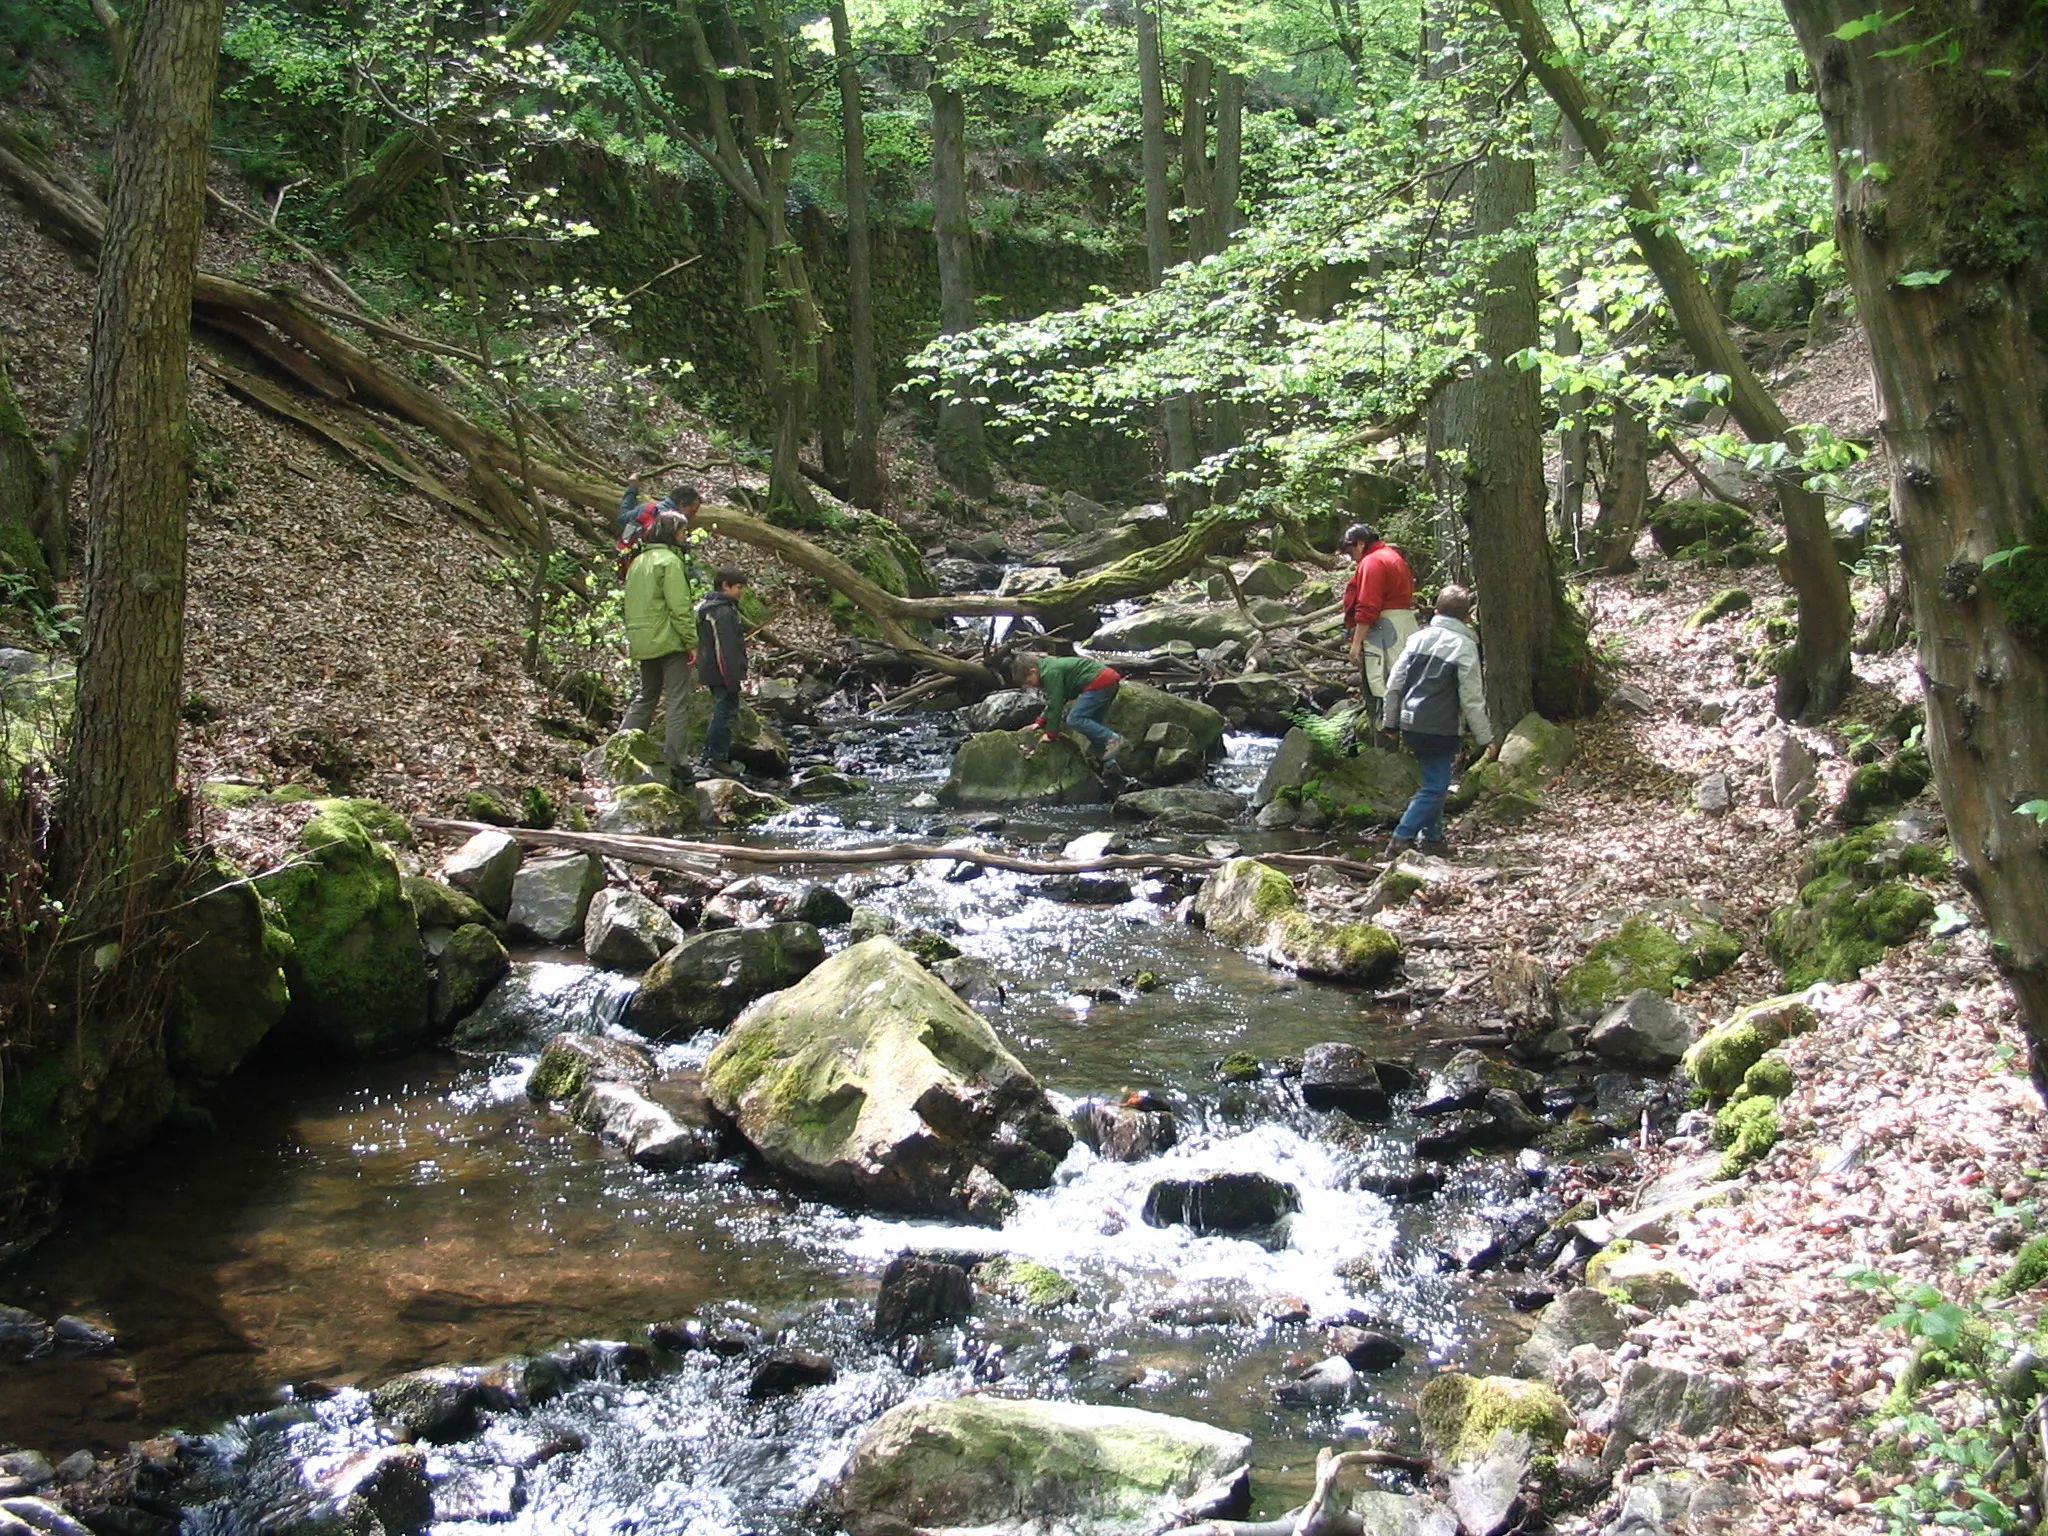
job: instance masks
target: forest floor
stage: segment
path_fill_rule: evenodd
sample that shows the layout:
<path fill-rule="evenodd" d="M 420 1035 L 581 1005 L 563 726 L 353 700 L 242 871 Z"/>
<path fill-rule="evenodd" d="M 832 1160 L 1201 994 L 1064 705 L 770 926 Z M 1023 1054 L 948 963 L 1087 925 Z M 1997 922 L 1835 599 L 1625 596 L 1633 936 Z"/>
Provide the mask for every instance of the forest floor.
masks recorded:
<path fill-rule="evenodd" d="M 2031 1216 L 2048 1149 L 2011 998 L 1992 971 L 1980 929 L 1899 947 L 1857 982 L 1815 992 L 1821 1027 L 1783 1050 L 1798 1076 L 1777 1148 L 1753 1170 L 1740 1201 L 1690 1217 L 1669 1249 L 1702 1292 L 1696 1301 L 1637 1323 L 1623 1352 L 1680 1358 L 1740 1376 L 1746 1389 L 1736 1423 L 1701 1443 L 1639 1446 L 1633 1467 L 1680 1466 L 1746 1481 L 1758 1498 L 1741 1529 L 1864 1532 L 1885 1478 L 1863 1470 L 1872 1417 L 1905 1356 L 1901 1335 L 1878 1324 L 1886 1305 L 1838 1277 L 1845 1264 L 1865 1264 L 1962 1293 L 1979 1289 L 2000 1266 L 1969 1264 L 2009 1250 Z M 348 788 L 411 812 L 447 812 L 475 787 L 538 782 L 570 800 L 581 794 L 580 743 L 548 728 L 574 712 L 521 671 L 519 573 L 437 508 L 340 460 L 194 371 L 201 476 L 192 507 L 185 777 L 285 782 L 343 764 Z M 1772 719 L 1769 683 L 1738 681 L 1738 660 L 1786 597 L 1773 571 L 1707 572 L 1648 556 L 1639 572 L 1588 583 L 1595 639 L 1651 702 L 1645 714 L 1605 713 L 1580 729 L 1581 755 L 1540 818 L 1468 841 L 1453 880 L 1396 919 L 1406 944 L 1450 981 L 1443 1007 L 1483 1017 L 1486 959 L 1514 946 L 1562 968 L 1583 952 L 1586 926 L 1609 911 L 1677 897 L 1722 905 L 1749 945 L 1738 966 L 1684 997 L 1706 1021 L 1780 990 L 1760 939 L 1769 912 L 1794 896 L 1804 846 L 1831 831 L 1759 802 Z M 46 439 L 68 419 L 82 383 L 91 278 L 0 198 L 0 327 L 32 427 Z M 1792 415 L 1867 436 L 1876 411 L 1854 335 L 1797 361 L 1782 384 Z M 1841 722 L 1881 723 L 1918 696 L 1909 655 L 1858 658 L 1859 688 L 1837 725 L 1799 733 L 1820 759 L 1824 800 L 1837 796 L 1849 770 Z M 812 586 L 748 553 L 777 616 L 770 623 L 808 648 L 836 644 Z M 293 830 L 290 812 L 209 812 L 205 831 L 251 862 L 273 854 Z M 719 465 L 725 482 L 759 483 L 680 415 L 653 426 L 672 458 Z M 227 268 L 266 261 L 231 218 L 210 223 L 208 261 Z M 1693 630 L 1685 621 L 1717 589 L 1738 583 L 1753 594 L 1750 610 Z M 1624 1188 L 1705 1150 L 1704 1142 L 1675 1140 L 1642 1149 Z M 1728 774 L 1736 804 L 1718 819 L 1692 808 L 1692 784 L 1714 770 Z M 632 452 L 623 416 L 593 424 L 624 464 Z"/>

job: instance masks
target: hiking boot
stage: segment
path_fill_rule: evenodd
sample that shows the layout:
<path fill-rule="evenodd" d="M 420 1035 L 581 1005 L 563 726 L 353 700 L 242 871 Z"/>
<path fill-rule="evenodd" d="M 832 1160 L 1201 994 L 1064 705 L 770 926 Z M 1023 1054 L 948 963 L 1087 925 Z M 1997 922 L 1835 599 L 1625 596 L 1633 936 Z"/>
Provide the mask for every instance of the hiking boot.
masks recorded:
<path fill-rule="evenodd" d="M 667 769 L 670 788 L 679 792 L 687 790 L 694 786 L 697 775 L 689 765 L 668 764 Z"/>
<path fill-rule="evenodd" d="M 1416 845 L 1422 853 L 1441 858 L 1452 857 L 1453 847 L 1448 838 L 1420 839 Z"/>
<path fill-rule="evenodd" d="M 1100 755 L 1100 761 L 1106 765 L 1114 759 L 1119 758 L 1129 745 L 1128 739 L 1120 734 L 1115 734 L 1104 745 Z"/>
<path fill-rule="evenodd" d="M 1417 841 L 1396 836 L 1389 839 L 1384 856 L 1389 860 L 1395 860 L 1415 849 Z"/>

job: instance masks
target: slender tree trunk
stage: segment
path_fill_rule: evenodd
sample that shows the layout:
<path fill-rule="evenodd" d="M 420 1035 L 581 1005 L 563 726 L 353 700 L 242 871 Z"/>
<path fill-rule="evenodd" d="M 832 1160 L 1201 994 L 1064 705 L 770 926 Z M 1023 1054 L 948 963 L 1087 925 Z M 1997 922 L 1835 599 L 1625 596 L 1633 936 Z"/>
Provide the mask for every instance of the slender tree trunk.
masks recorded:
<path fill-rule="evenodd" d="M 1140 63 L 1142 164 L 1145 194 L 1145 221 L 1147 256 L 1152 285 L 1158 286 L 1172 260 L 1165 94 L 1157 17 L 1150 5 L 1141 0 L 1135 11 Z M 1174 395 L 1164 403 L 1163 414 L 1167 444 L 1167 463 L 1170 474 L 1183 474 L 1196 463 L 1191 404 L 1184 395 Z"/>
<path fill-rule="evenodd" d="M 1635 569 L 1634 548 L 1646 519 L 1649 483 L 1650 433 L 1641 415 L 1625 402 L 1614 403 L 1607 465 L 1600 492 L 1600 505 L 1589 543 L 1594 564 L 1609 571 L 1626 572 Z"/>
<path fill-rule="evenodd" d="M 177 749 L 186 571 L 187 418 L 191 304 L 204 202 L 213 88 L 222 27 L 222 0 L 158 0 L 142 9 L 120 98 L 106 229 L 95 292 L 90 369 L 90 529 L 84 642 L 62 810 L 63 866 L 98 925 L 117 923 L 172 863 L 179 840 Z"/>
<path fill-rule="evenodd" d="M 1198 52 L 1190 51 L 1183 58 L 1181 68 L 1182 113 L 1180 135 L 1183 205 L 1186 213 L 1189 260 L 1196 260 L 1220 250 L 1221 240 L 1208 142 L 1208 112 L 1214 73 L 1213 61 Z"/>
<path fill-rule="evenodd" d="M 1749 367 L 1732 338 L 1691 255 L 1672 230 L 1645 175 L 1625 163 L 1588 88 L 1570 68 L 1532 0 L 1493 0 L 1533 73 L 1574 128 L 1589 154 L 1623 183 L 1634 239 L 1661 287 L 1674 320 L 1701 367 L 1730 379 L 1730 411 L 1753 442 L 1782 442 L 1797 456 L 1801 446 L 1786 416 Z M 1851 679 L 1849 649 L 1855 619 L 1845 573 L 1836 559 L 1821 497 L 1806 488 L 1796 464 L 1776 476 L 1775 485 L 1787 528 L 1787 574 L 1800 599 L 1794 663 L 1779 680 L 1778 709 L 1781 716 L 1823 716 L 1839 702 Z"/>
<path fill-rule="evenodd" d="M 2041 20 L 2015 0 L 1936 0 L 1905 13 L 1877 34 L 1843 42 L 1837 32 L 1864 13 L 1843 0 L 1786 0 L 1814 76 L 1836 172 L 1837 235 L 1871 347 L 1927 701 L 1926 737 L 1952 840 L 1990 925 L 1993 957 L 2022 1003 L 2036 1084 L 2048 1094 L 2048 825 L 2020 807 L 2048 800 L 2048 181 L 2048 85 L 2043 85 Z M 1954 42 L 1960 61 L 1934 68 L 1904 48 Z M 1947 271 L 1932 285 L 1902 286 L 1901 273 Z M 1861 174 L 1880 162 L 1893 170 L 1889 180 Z"/>
<path fill-rule="evenodd" d="M 38 533 L 46 482 L 45 465 L 16 398 L 7 369 L 4 341 L 0 341 L 0 572 L 18 572 L 31 578 L 45 602 L 53 596 L 48 554 Z"/>
<path fill-rule="evenodd" d="M 863 99 L 844 0 L 831 0 L 830 13 L 843 125 L 845 200 L 847 210 L 848 314 L 845 353 L 851 409 L 851 431 L 847 455 L 847 477 L 853 502 L 876 511 L 884 503 L 879 456 L 880 411 L 872 289 L 872 243 L 869 218 Z"/>
<path fill-rule="evenodd" d="M 1466 473 L 1473 562 L 1485 645 L 1485 668 L 1489 714 L 1502 731 L 1534 709 L 1536 679 L 1551 641 L 1559 590 L 1547 534 L 1538 373 L 1506 361 L 1539 342 L 1536 256 L 1532 247 L 1523 243 L 1498 257 L 1485 269 L 1476 305 L 1477 341 L 1487 360 L 1473 381 L 1474 420 Z M 1535 166 L 1531 160 L 1495 153 L 1483 159 L 1474 177 L 1475 232 L 1483 239 L 1511 232 L 1536 206 Z"/>
<path fill-rule="evenodd" d="M 945 71 L 951 49 L 941 45 L 939 69 L 928 90 L 933 116 L 934 227 L 940 278 L 941 334 L 958 334 L 975 325 L 975 288 L 966 183 L 966 133 L 964 93 L 948 81 Z M 979 408 L 966 401 L 941 402 L 937 411 L 937 465 L 943 477 L 974 497 L 987 498 L 993 487 Z"/>
<path fill-rule="evenodd" d="M 1238 229 L 1242 176 L 1242 125 L 1245 90 L 1244 77 L 1226 70 L 1216 78 L 1216 155 L 1210 195 L 1214 214 L 1215 248 L 1219 251 L 1229 244 Z M 1244 441 L 1243 415 L 1236 400 L 1220 395 L 1212 396 L 1208 408 L 1211 450 L 1219 453 L 1239 446 Z M 1215 499 L 1226 504 L 1234 502 L 1243 490 L 1244 476 L 1233 472 L 1218 479 Z"/>
<path fill-rule="evenodd" d="M 1582 390 L 1571 393 L 1559 402 L 1564 415 L 1559 427 L 1559 468 L 1554 497 L 1560 534 L 1570 539 L 1575 560 L 1583 561 L 1585 553 L 1583 527 L 1589 432 L 1586 412 L 1592 401 L 1591 391 Z M 1584 148 L 1568 122 L 1561 124 L 1560 172 L 1567 177 L 1584 159 Z M 1560 319 L 1553 342 L 1554 350 L 1561 356 L 1578 356 L 1582 349 L 1582 340 L 1576 325 Z M 1568 290 L 1577 286 L 1580 275 L 1576 270 L 1566 275 L 1564 286 Z"/>

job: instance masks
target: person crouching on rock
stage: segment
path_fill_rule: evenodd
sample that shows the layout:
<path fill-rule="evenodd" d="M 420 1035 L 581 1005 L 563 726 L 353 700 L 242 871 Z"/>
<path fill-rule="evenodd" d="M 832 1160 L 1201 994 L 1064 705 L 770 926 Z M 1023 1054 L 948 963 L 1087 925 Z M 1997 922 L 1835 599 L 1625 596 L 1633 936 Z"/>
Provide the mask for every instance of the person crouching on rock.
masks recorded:
<path fill-rule="evenodd" d="M 728 760 L 747 667 L 744 633 L 738 601 L 749 579 L 745 570 L 723 566 L 714 574 L 714 591 L 696 605 L 698 676 L 710 691 L 714 702 L 699 761 L 705 771 L 728 777 L 738 776 L 739 767 Z"/>
<path fill-rule="evenodd" d="M 1442 814 L 1460 743 L 1460 717 L 1478 742 L 1486 742 L 1485 759 L 1499 755 L 1485 708 L 1485 690 L 1477 641 L 1468 623 L 1474 603 L 1467 589 L 1453 585 L 1439 592 L 1431 625 L 1415 632 L 1402 649 L 1388 678 L 1381 726 L 1390 736 L 1397 733 L 1419 763 L 1421 782 L 1395 830 L 1387 852 L 1394 857 L 1414 847 L 1419 838 L 1426 852 L 1448 852 Z"/>
<path fill-rule="evenodd" d="M 626 730 L 647 730 L 658 701 L 665 709 L 664 755 L 673 788 L 681 789 L 694 781 L 686 759 L 683 700 L 691 685 L 690 617 L 697 597 L 679 544 L 687 537 L 689 524 L 682 514 L 670 510 L 655 516 L 626 575 L 623 605 L 630 657 L 638 666 L 637 690 L 622 722 Z"/>
<path fill-rule="evenodd" d="M 1104 721 L 1121 683 L 1121 675 L 1103 663 L 1087 657 L 1046 657 L 1027 655 L 1018 660 L 1017 674 L 1022 687 L 1043 689 L 1046 700 L 1045 712 L 1034 724 L 1042 729 L 1047 743 L 1057 738 L 1063 725 L 1070 725 L 1092 745 L 1091 759 L 1100 766 L 1117 758 L 1127 745 L 1126 739 L 1112 730 Z"/>

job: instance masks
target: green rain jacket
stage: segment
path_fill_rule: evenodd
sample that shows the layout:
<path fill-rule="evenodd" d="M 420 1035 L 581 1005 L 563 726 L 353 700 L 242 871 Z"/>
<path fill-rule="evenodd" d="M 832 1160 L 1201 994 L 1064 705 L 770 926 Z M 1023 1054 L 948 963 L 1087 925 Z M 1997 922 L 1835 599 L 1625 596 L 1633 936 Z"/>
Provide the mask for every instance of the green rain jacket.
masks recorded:
<path fill-rule="evenodd" d="M 1056 733 L 1064 724 L 1068 708 L 1107 668 L 1105 663 L 1086 657 L 1048 657 L 1039 663 L 1040 682 L 1046 698 L 1046 708 L 1041 720 L 1044 730 Z"/>
<path fill-rule="evenodd" d="M 691 649 L 697 631 L 694 609 L 697 594 L 692 585 L 683 556 L 673 544 L 656 544 L 643 548 L 627 571 L 623 604 L 631 660 L 644 661 Z"/>

